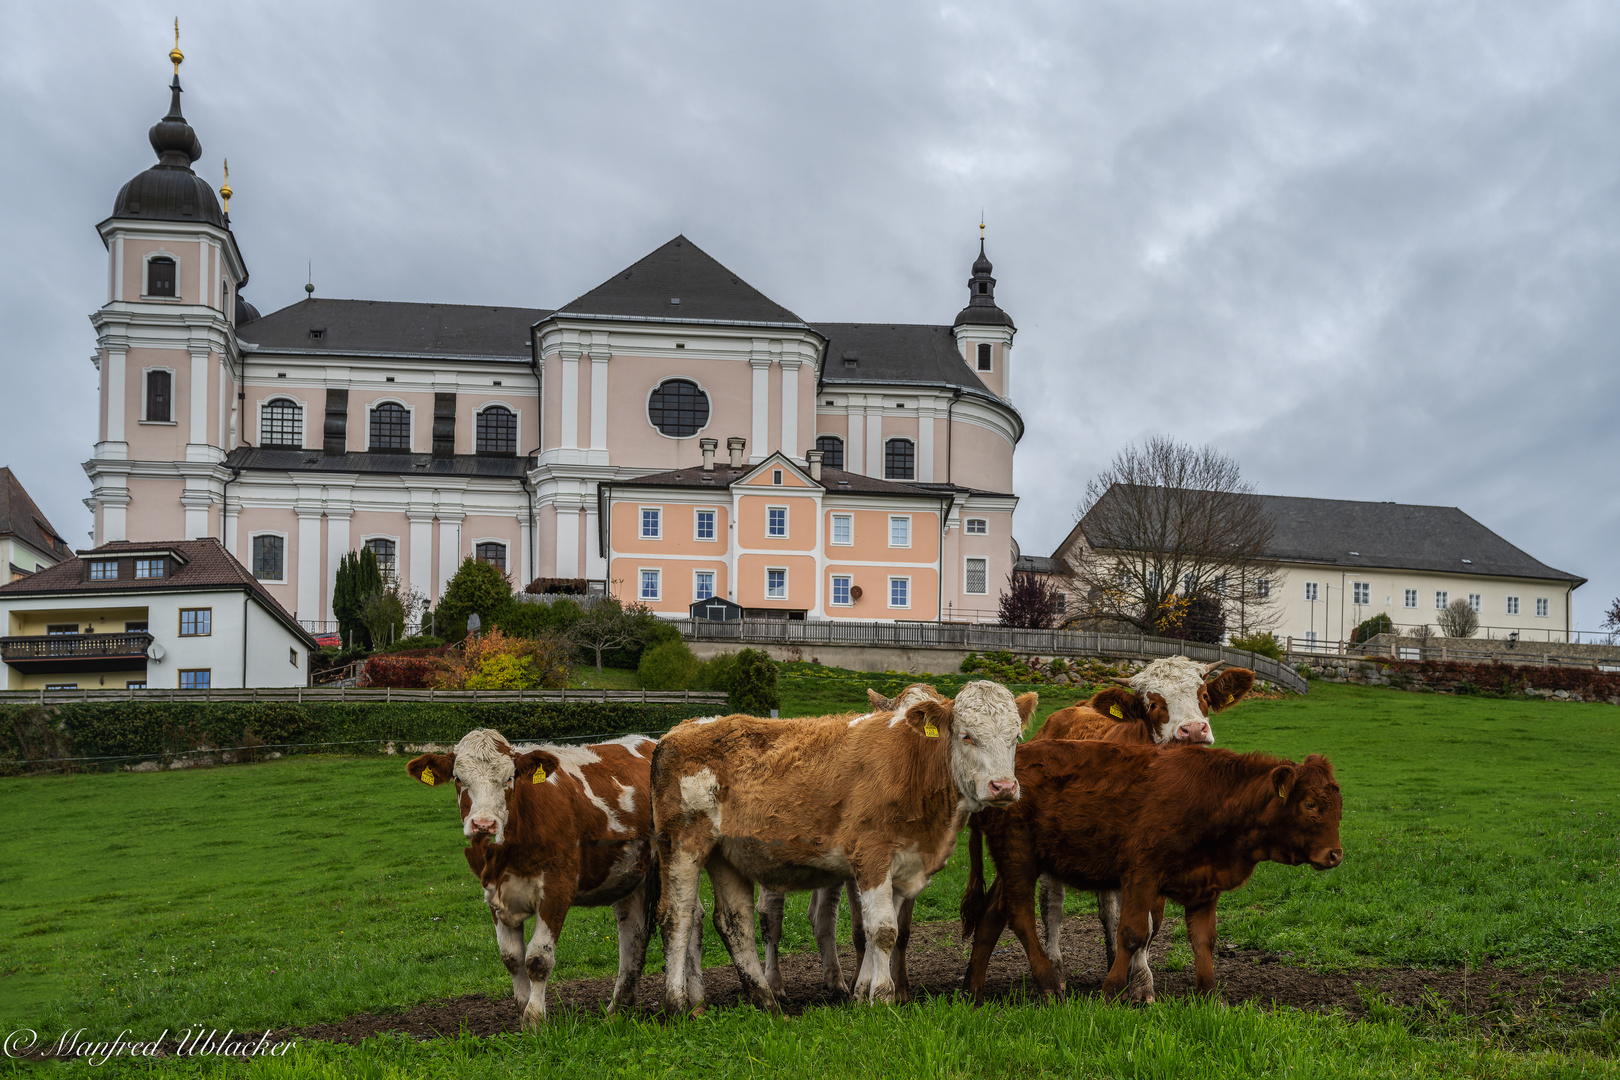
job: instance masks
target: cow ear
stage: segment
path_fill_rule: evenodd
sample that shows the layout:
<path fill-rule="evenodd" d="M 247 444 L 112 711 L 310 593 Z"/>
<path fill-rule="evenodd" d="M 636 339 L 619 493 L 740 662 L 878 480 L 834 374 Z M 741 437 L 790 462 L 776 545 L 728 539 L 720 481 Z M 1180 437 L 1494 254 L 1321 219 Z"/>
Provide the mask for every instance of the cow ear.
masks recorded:
<path fill-rule="evenodd" d="M 1229 668 L 1207 684 L 1211 712 L 1217 712 L 1233 704 L 1247 694 L 1254 685 L 1254 674 L 1250 669 L 1236 668 Z"/>
<path fill-rule="evenodd" d="M 560 768 L 560 760 L 556 755 L 546 751 L 538 749 L 519 754 L 514 758 L 515 779 L 519 781 L 527 780 L 533 783 L 542 783 Z"/>
<path fill-rule="evenodd" d="M 891 711 L 895 708 L 896 700 L 882 695 L 869 687 L 868 692 L 870 705 L 874 711 Z"/>
<path fill-rule="evenodd" d="M 928 738 L 939 738 L 942 732 L 948 732 L 952 717 L 951 703 L 934 700 L 926 700 L 908 708 L 904 720 L 916 733 Z"/>
<path fill-rule="evenodd" d="M 1286 801 L 1293 789 L 1296 781 L 1296 769 L 1291 765 L 1281 765 L 1272 770 L 1271 777 L 1271 786 L 1276 792 L 1278 800 Z"/>
<path fill-rule="evenodd" d="M 431 786 L 451 782 L 454 776 L 455 754 L 423 754 L 411 760 L 407 765 L 407 772 L 412 778 Z"/>
<path fill-rule="evenodd" d="M 1141 695 L 1135 691 L 1121 686 L 1104 688 L 1086 703 L 1090 708 L 1117 721 L 1125 721 L 1147 723 L 1149 718 Z"/>
<path fill-rule="evenodd" d="M 1037 692 L 1030 691 L 1015 698 L 1015 702 L 1020 718 L 1021 724 L 1027 724 L 1038 705 L 1039 697 Z"/>

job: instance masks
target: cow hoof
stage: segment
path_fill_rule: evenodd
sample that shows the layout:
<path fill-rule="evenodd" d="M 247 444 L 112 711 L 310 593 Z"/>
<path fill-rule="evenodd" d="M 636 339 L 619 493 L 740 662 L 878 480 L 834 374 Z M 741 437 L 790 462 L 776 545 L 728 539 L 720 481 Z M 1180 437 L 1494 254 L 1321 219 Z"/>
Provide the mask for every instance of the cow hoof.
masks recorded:
<path fill-rule="evenodd" d="M 545 1012 L 538 1012 L 531 1010 L 526 1010 L 522 1017 L 522 1027 L 525 1031 L 536 1032 L 540 1030 L 545 1026 L 546 1016 Z"/>

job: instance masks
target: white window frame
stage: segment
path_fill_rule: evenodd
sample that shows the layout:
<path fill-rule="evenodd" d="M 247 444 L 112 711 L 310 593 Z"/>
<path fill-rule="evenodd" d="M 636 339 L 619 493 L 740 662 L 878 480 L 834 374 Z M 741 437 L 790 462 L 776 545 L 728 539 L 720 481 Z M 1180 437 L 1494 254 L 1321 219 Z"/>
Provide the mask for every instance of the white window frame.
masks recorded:
<path fill-rule="evenodd" d="M 142 373 L 138 411 L 140 418 L 136 423 L 163 426 L 178 426 L 177 417 L 179 412 L 177 399 L 178 393 L 178 373 L 175 368 L 159 365 L 154 365 L 142 368 Z M 146 409 L 149 401 L 148 386 L 149 375 L 157 371 L 167 372 L 170 377 L 170 398 L 171 420 L 153 420 L 146 417 Z"/>
<path fill-rule="evenodd" d="M 1419 605 L 1419 590 L 1415 588 L 1404 589 L 1403 599 L 1405 608 L 1410 609 L 1417 609 Z"/>
<path fill-rule="evenodd" d="M 287 565 L 290 560 L 291 552 L 288 533 L 271 530 L 258 530 L 250 533 L 248 538 L 247 557 L 247 567 L 249 574 L 253 575 L 253 541 L 260 536 L 276 536 L 282 540 L 282 560 L 281 577 L 274 579 L 268 579 L 254 578 L 264 584 L 286 584 L 289 578 Z"/>
<path fill-rule="evenodd" d="M 638 538 L 642 540 L 662 540 L 662 505 L 658 506 L 638 506 Z M 656 532 L 649 534 L 647 530 L 647 515 L 650 511 L 655 516 Z"/>
<path fill-rule="evenodd" d="M 142 301 L 151 301 L 179 303 L 183 302 L 183 285 L 180 271 L 185 262 L 181 257 L 161 248 L 144 254 L 139 285 L 140 290 L 139 297 Z M 167 258 L 175 264 L 175 294 L 171 296 L 159 296 L 148 292 L 150 281 L 150 263 L 155 258 Z"/>
<path fill-rule="evenodd" d="M 836 512 L 831 514 L 831 525 L 829 535 L 829 543 L 836 546 L 852 546 L 854 542 L 853 537 L 853 513 L 840 513 Z M 838 533 L 838 526 L 840 519 L 847 523 L 847 538 L 843 540 L 837 539 Z"/>
<path fill-rule="evenodd" d="M 693 533 L 694 541 L 707 543 L 718 542 L 718 531 L 719 511 L 718 507 L 698 507 L 694 509 L 693 524 Z M 711 523 L 714 535 L 707 537 L 702 536 L 699 524 L 701 515 L 706 513 L 712 516 Z"/>
<path fill-rule="evenodd" d="M 299 440 L 299 449 L 303 449 L 307 440 L 309 411 L 307 402 L 283 392 L 277 392 L 259 400 L 258 406 L 258 423 L 256 434 L 260 446 L 266 445 L 264 436 L 265 426 L 265 409 L 271 402 L 284 400 L 292 402 L 298 408 Z M 279 448 L 287 444 L 272 444 Z M 367 438 L 369 443 L 369 427 L 368 425 Z"/>
<path fill-rule="evenodd" d="M 908 575 L 890 575 L 887 579 L 887 608 L 895 610 L 910 610 L 910 606 L 912 577 Z M 894 604 L 894 586 L 896 582 L 904 582 L 905 603 L 900 605 Z"/>
<path fill-rule="evenodd" d="M 984 557 L 966 557 L 964 561 L 964 572 L 963 587 L 965 595 L 988 595 L 988 559 Z M 976 562 L 983 564 L 983 577 L 982 582 L 983 588 L 976 590 L 972 589 L 969 584 L 970 576 L 970 564 Z"/>
<path fill-rule="evenodd" d="M 966 535 L 988 535 L 988 520 L 980 517 L 970 517 L 965 520 L 964 531 Z M 976 525 L 981 526 L 977 529 L 973 528 Z"/>
<path fill-rule="evenodd" d="M 790 596 L 789 571 L 787 567 L 766 567 L 764 580 L 765 586 L 765 591 L 764 595 L 766 600 L 788 600 Z M 771 573 L 780 573 L 782 577 L 782 592 L 780 596 L 772 596 L 771 591 Z"/>
<path fill-rule="evenodd" d="M 788 539 L 790 532 L 790 507 L 783 505 L 767 505 L 766 510 L 766 539 Z M 782 511 L 782 533 L 775 533 L 771 531 L 772 526 L 771 517 L 772 511 Z"/>
<path fill-rule="evenodd" d="M 115 558 L 99 558 L 87 560 L 88 566 L 87 573 L 89 581 L 101 581 L 120 580 L 119 571 L 119 560 Z M 111 566 L 111 574 L 98 574 L 98 568 Z"/>
<path fill-rule="evenodd" d="M 1471 609 L 1477 614 L 1483 612 L 1483 599 L 1482 594 L 1474 593 L 1468 593 L 1468 601 Z"/>
<path fill-rule="evenodd" d="M 912 546 L 911 541 L 912 529 L 911 531 L 912 515 L 889 515 L 889 531 L 888 536 L 890 548 L 897 548 L 908 549 Z M 905 542 L 900 544 L 895 543 L 895 526 L 896 522 L 904 522 Z"/>
<path fill-rule="evenodd" d="M 1509 595 L 1506 597 L 1505 614 L 1512 616 L 1518 616 L 1520 613 L 1520 597 L 1517 595 Z"/>
<path fill-rule="evenodd" d="M 1535 603 L 1536 617 L 1546 618 L 1550 617 L 1550 599 L 1545 597 L 1537 597 Z"/>
<path fill-rule="evenodd" d="M 1371 587 L 1370 582 L 1353 581 L 1351 584 L 1353 597 L 1352 604 L 1356 606 L 1371 605 Z"/>
<path fill-rule="evenodd" d="M 1316 602 L 1319 598 L 1319 582 L 1310 581 L 1304 583 L 1305 600 L 1308 602 Z"/>
<path fill-rule="evenodd" d="M 1449 605 L 1449 590 L 1435 590 L 1435 610 L 1445 610 Z"/>
<path fill-rule="evenodd" d="M 718 580 L 718 574 L 716 570 L 710 569 L 694 569 L 693 574 L 693 588 L 692 592 L 693 602 L 698 602 L 703 600 L 712 599 L 717 595 L 716 584 Z M 699 577 L 706 574 L 711 578 L 709 596 L 699 596 Z"/>
<path fill-rule="evenodd" d="M 853 576 L 847 573 L 829 574 L 828 606 L 851 607 L 855 604 L 853 597 L 849 596 L 849 591 L 853 586 Z M 845 594 L 847 599 L 841 601 L 837 599 L 837 592 L 836 583 L 841 580 L 845 582 Z"/>
<path fill-rule="evenodd" d="M 504 408 L 513 414 L 517 440 L 513 454 L 515 456 L 521 455 L 521 444 L 523 437 L 523 411 L 506 399 L 488 399 L 475 407 L 472 412 L 471 451 L 475 456 L 478 452 L 478 421 L 486 410 L 496 406 Z M 492 452 L 489 456 L 501 456 Z"/>
<path fill-rule="evenodd" d="M 662 568 L 638 567 L 638 584 L 637 597 L 639 601 L 662 601 Z M 652 594 L 647 594 L 648 574 L 652 575 L 651 580 L 655 590 Z"/>

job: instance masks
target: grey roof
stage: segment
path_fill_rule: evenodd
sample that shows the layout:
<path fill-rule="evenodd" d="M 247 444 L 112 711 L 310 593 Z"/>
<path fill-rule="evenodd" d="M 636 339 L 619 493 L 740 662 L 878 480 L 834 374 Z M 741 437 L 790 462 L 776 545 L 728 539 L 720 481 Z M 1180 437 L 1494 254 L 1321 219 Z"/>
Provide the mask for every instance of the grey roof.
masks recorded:
<path fill-rule="evenodd" d="M 829 340 L 822 372 L 822 384 L 888 382 L 959 386 L 999 401 L 970 368 L 959 351 L 951 326 L 875 323 L 818 323 L 814 328 Z M 849 359 L 856 360 L 854 368 L 847 365 Z"/>
<path fill-rule="evenodd" d="M 1024 572 L 1044 574 L 1052 574 L 1064 572 L 1065 568 L 1061 561 L 1052 557 L 1024 555 L 1020 555 L 1016 561 L 1014 568 L 1015 572 Z"/>
<path fill-rule="evenodd" d="M 799 316 L 768 298 L 683 236 L 678 236 L 606 281 L 557 310 L 559 315 L 604 315 L 653 320 L 711 320 L 724 322 L 789 324 L 804 325 Z"/>
<path fill-rule="evenodd" d="M 48 521 L 9 467 L 0 467 L 0 536 L 12 536 L 38 551 L 63 559 L 71 557 L 71 550 L 55 528 Z"/>
<path fill-rule="evenodd" d="M 551 312 L 543 309 L 492 306 L 329 299 L 312 297 L 259 317 L 240 336 L 259 351 L 297 350 L 339 355 L 370 354 L 433 355 L 447 357 L 491 357 L 527 360 L 531 359 L 530 327 Z M 320 338 L 311 337 L 311 330 L 325 331 Z"/>
<path fill-rule="evenodd" d="M 444 476 L 500 478 L 516 480 L 523 476 L 528 460 L 524 458 L 469 455 L 435 457 L 429 454 L 410 454 L 360 451 L 328 456 L 319 450 L 265 449 L 240 446 L 227 457 L 227 466 L 246 470 L 339 473 L 362 473 L 407 476 Z"/>
<path fill-rule="evenodd" d="M 183 117 L 180 102 L 181 89 L 177 74 L 171 85 L 171 103 L 169 113 L 149 130 L 149 140 L 159 159 L 158 163 L 127 182 L 116 197 L 112 217 L 202 222 L 228 229 L 228 221 L 211 186 L 192 172 L 190 165 L 202 155 L 201 146 L 194 131 Z"/>

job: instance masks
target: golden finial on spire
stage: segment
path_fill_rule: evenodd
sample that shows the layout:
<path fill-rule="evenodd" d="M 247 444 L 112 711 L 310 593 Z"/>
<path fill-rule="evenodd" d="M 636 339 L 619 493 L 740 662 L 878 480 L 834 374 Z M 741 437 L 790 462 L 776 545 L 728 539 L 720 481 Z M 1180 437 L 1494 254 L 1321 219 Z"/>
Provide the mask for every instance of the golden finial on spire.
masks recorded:
<path fill-rule="evenodd" d="M 229 184 L 229 176 L 228 159 L 224 159 L 224 181 L 219 192 L 224 202 L 224 210 L 228 215 L 229 205 L 229 201 L 232 195 L 232 190 Z"/>
<path fill-rule="evenodd" d="M 184 56 L 179 47 L 179 35 L 178 18 L 176 17 L 174 23 L 175 45 L 169 54 L 169 58 L 174 66 L 174 72 L 177 76 L 180 65 L 183 62 Z"/>

